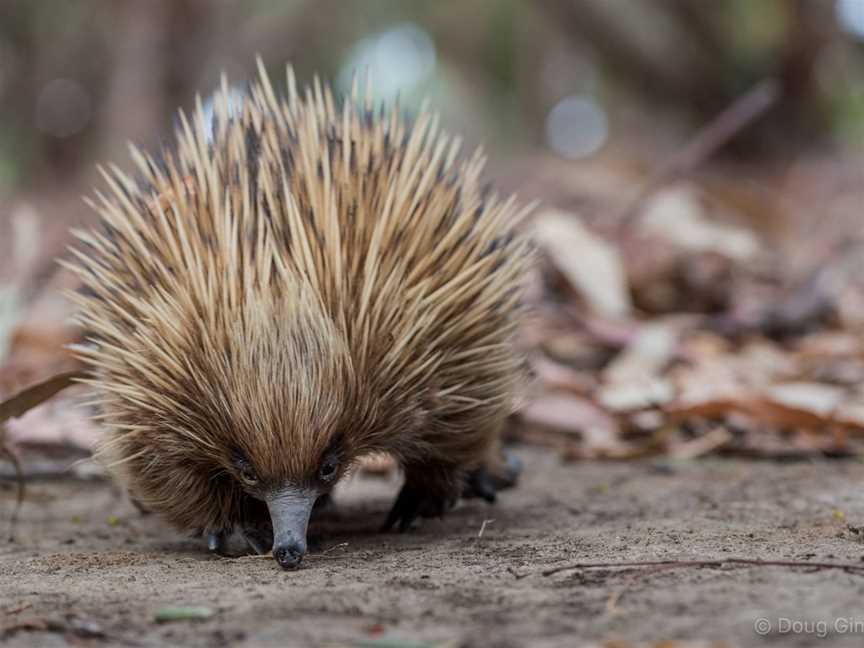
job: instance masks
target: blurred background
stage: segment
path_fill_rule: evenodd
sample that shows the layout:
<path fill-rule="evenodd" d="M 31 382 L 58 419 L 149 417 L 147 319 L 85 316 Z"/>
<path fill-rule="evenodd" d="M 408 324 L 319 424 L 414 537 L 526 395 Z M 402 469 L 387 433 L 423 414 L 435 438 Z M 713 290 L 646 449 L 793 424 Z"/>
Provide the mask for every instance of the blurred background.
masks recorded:
<path fill-rule="evenodd" d="M 574 456 L 593 456 L 591 448 L 620 448 L 630 432 L 652 444 L 663 420 L 643 415 L 683 396 L 670 372 L 689 353 L 744 358 L 754 339 L 780 353 L 791 353 L 790 337 L 815 333 L 859 334 L 864 312 L 858 289 L 859 230 L 864 201 L 864 0 L 652 0 L 479 0 L 447 2 L 304 0 L 185 0 L 41 2 L 2 0 L 0 4 L 0 365 L 0 397 L 69 361 L 57 349 L 76 338 L 59 290 L 75 286 L 54 262 L 69 242 L 68 229 L 95 219 L 80 197 L 99 185 L 97 162 L 127 163 L 126 142 L 154 148 L 171 135 L 178 108 L 192 109 L 196 92 L 207 98 L 224 72 L 239 92 L 254 74 L 257 53 L 276 79 L 290 61 L 302 81 L 317 73 L 345 92 L 354 70 L 369 70 L 377 99 L 399 99 L 409 111 L 427 96 L 449 129 L 490 155 L 489 175 L 504 189 L 541 202 L 537 223 L 544 264 L 534 292 L 543 321 L 525 334 L 548 397 L 532 420 Z M 843 388 L 844 402 L 863 368 L 832 365 L 820 375 L 784 368 L 782 378 Z M 623 383 L 633 390 L 603 394 Z M 843 341 L 859 354 L 860 340 Z M 647 348 L 651 364 L 638 355 Z M 627 383 L 637 373 L 640 387 Z"/>
<path fill-rule="evenodd" d="M 398 94 L 409 108 L 428 96 L 451 129 L 488 148 L 497 172 L 529 154 L 575 161 L 617 154 L 651 164 L 758 82 L 770 77 L 782 84 L 783 96 L 769 114 L 737 139 L 735 152 L 752 157 L 781 156 L 789 161 L 816 151 L 858 151 L 864 143 L 864 4 L 861 0 L 731 0 L 709 3 L 687 0 L 573 0 L 434 2 L 306 0 L 233 2 L 208 0 L 98 1 L 51 3 L 4 0 L 0 5 L 0 199 L 4 215 L 27 199 L 54 222 L 80 210 L 77 199 L 63 200 L 58 194 L 78 195 L 95 182 L 94 162 L 124 160 L 127 140 L 153 147 L 170 134 L 178 107 L 192 108 L 195 94 L 213 91 L 223 70 L 239 90 L 254 73 L 254 56 L 259 52 L 273 74 L 280 76 L 285 62 L 293 63 L 301 80 L 318 73 L 344 91 L 355 69 L 369 69 L 379 98 L 390 100 Z"/>

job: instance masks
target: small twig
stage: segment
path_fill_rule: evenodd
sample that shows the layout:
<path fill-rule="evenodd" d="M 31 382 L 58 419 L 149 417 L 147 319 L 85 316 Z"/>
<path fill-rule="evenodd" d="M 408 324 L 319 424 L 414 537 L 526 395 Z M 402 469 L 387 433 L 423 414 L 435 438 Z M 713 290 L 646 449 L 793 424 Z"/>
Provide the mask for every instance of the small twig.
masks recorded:
<path fill-rule="evenodd" d="M 332 546 L 316 555 L 325 555 L 335 550 L 341 548 L 346 547 L 350 544 L 347 542 L 343 542 Z"/>
<path fill-rule="evenodd" d="M 620 588 L 612 592 L 607 602 L 606 608 L 609 615 L 615 615 L 618 611 L 618 603 L 623 595 L 628 590 L 639 580 L 649 575 L 677 568 L 679 564 L 671 564 L 667 565 L 658 565 L 635 571 L 624 583 Z"/>
<path fill-rule="evenodd" d="M 651 561 L 640 561 L 613 563 L 574 563 L 544 570 L 540 573 L 546 577 L 565 571 L 578 570 L 601 569 L 653 568 L 663 568 L 657 570 L 692 568 L 722 568 L 726 566 L 735 565 L 757 567 L 777 567 L 808 568 L 814 570 L 840 569 L 852 573 L 859 573 L 864 575 L 864 563 L 838 563 L 783 560 L 768 560 L 733 558 L 715 559 L 680 561 L 671 560 Z"/>
<path fill-rule="evenodd" d="M 26 610 L 32 607 L 32 602 L 26 601 L 7 608 L 3 610 L 6 615 L 14 615 Z"/>
<path fill-rule="evenodd" d="M 618 215 L 619 230 L 623 230 L 631 225 L 639 213 L 639 208 L 644 201 L 659 188 L 692 171 L 711 157 L 741 131 L 765 113 L 780 98 L 780 85 L 775 79 L 768 79 L 762 81 L 736 100 L 699 131 L 695 135 L 688 144 L 656 169 L 643 184 L 634 197 L 626 205 Z"/>
<path fill-rule="evenodd" d="M 607 613 L 614 614 L 617 610 L 617 605 L 624 593 L 641 578 L 659 572 L 690 568 L 710 568 L 719 569 L 732 566 L 744 568 L 751 567 L 777 567 L 804 568 L 814 571 L 835 569 L 857 574 L 864 575 L 864 563 L 841 563 L 783 560 L 767 560 L 736 558 L 723 559 L 638 561 L 611 563 L 573 563 L 543 570 L 539 573 L 546 577 L 566 571 L 603 569 L 608 570 L 634 570 L 622 587 L 612 593 L 607 602 Z M 517 579 L 523 579 L 537 572 L 520 572 L 511 566 L 507 570 Z"/>
<path fill-rule="evenodd" d="M 727 566 L 736 566 L 741 568 L 770 566 L 777 567 L 805 567 L 813 571 L 817 571 L 825 569 L 840 569 L 849 573 L 857 573 L 864 574 L 864 565 L 853 563 L 823 563 L 803 561 L 765 561 L 754 559 L 747 559 L 734 558 L 725 560 L 689 561 L 671 562 L 663 564 L 654 564 L 634 571 L 621 587 L 611 594 L 606 605 L 607 613 L 611 615 L 617 613 L 618 603 L 626 591 L 642 578 L 658 573 L 675 569 L 691 567 L 703 568 L 721 568 Z"/>
<path fill-rule="evenodd" d="M 482 522 L 482 523 L 479 531 L 477 537 L 478 539 L 482 537 L 488 524 L 494 523 L 495 519 L 487 519 Z"/>

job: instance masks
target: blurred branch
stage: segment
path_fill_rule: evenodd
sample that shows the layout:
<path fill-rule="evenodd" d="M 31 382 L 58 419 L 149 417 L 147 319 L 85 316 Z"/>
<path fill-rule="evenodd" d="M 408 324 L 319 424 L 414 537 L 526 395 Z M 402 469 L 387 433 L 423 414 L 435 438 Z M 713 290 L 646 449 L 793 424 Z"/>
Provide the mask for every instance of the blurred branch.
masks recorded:
<path fill-rule="evenodd" d="M 660 187 L 690 172 L 712 156 L 745 128 L 750 125 L 775 104 L 780 96 L 780 87 L 776 80 L 768 79 L 760 83 L 738 99 L 711 122 L 698 132 L 687 145 L 658 168 L 642 186 L 635 197 L 630 201 L 616 220 L 621 228 L 629 227 L 638 214 L 638 209 L 646 199 Z"/>

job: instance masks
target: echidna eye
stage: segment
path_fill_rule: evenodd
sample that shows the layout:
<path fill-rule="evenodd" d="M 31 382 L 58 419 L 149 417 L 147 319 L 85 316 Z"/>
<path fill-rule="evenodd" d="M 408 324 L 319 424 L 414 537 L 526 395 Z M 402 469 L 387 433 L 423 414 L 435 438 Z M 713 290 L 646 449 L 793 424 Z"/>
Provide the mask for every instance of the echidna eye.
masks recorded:
<path fill-rule="evenodd" d="M 242 480 L 248 485 L 256 485 L 259 480 L 257 475 L 251 467 L 247 466 L 243 466 L 240 470 L 240 475 Z"/>
<path fill-rule="evenodd" d="M 242 482 L 247 485 L 254 486 L 258 484 L 259 480 L 258 476 L 250 463 L 240 451 L 234 451 L 232 459 L 235 468 Z"/>
<path fill-rule="evenodd" d="M 319 469 L 319 477 L 322 481 L 327 482 L 331 481 L 336 475 L 338 468 L 338 461 L 333 457 L 326 459 Z"/>

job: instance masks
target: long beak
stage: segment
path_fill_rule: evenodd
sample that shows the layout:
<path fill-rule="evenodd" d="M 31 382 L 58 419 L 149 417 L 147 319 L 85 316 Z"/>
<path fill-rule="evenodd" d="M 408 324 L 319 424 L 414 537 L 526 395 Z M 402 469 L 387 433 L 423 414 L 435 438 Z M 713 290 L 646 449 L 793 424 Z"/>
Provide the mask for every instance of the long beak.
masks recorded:
<path fill-rule="evenodd" d="M 283 569 L 297 569 L 307 549 L 306 536 L 308 524 L 312 509 L 317 498 L 316 494 L 304 489 L 288 486 L 271 494 L 266 500 L 272 523 L 274 536 L 273 549 L 273 556 Z"/>

